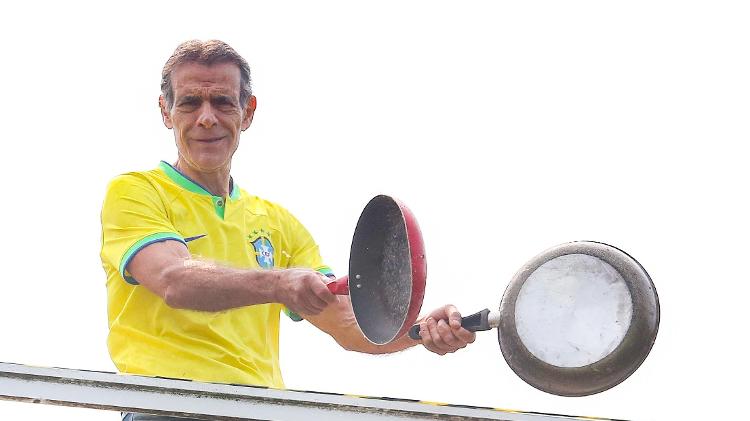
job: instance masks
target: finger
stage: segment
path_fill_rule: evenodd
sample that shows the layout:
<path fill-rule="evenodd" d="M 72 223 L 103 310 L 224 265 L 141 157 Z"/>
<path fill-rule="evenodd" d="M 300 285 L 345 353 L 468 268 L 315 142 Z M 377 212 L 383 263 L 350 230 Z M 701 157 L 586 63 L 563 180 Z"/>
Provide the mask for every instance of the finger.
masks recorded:
<path fill-rule="evenodd" d="M 300 304 L 304 306 L 310 314 L 317 315 L 323 311 L 328 305 L 328 304 L 324 299 L 320 298 L 314 290 L 315 286 L 308 284 L 306 288 L 301 291 L 299 298 Z M 323 288 L 327 289 L 324 285 Z"/>
<path fill-rule="evenodd" d="M 446 345 L 445 351 L 452 352 L 465 346 L 460 339 L 455 336 L 453 331 L 445 320 L 439 320 L 437 324 L 437 331 L 441 339 Z"/>
<path fill-rule="evenodd" d="M 336 300 L 336 296 L 329 290 L 326 282 L 323 278 L 319 278 L 321 282 L 319 283 L 314 283 L 311 287 L 313 292 L 315 296 L 327 305 L 332 303 Z"/>
<path fill-rule="evenodd" d="M 323 281 L 319 273 L 315 272 L 310 272 L 304 277 L 301 290 L 300 291 L 300 300 L 309 308 L 317 313 L 321 312 L 330 303 L 329 299 L 336 299 L 328 289 L 326 285 Z"/>
<path fill-rule="evenodd" d="M 451 305 L 447 305 L 445 309 L 446 316 L 448 317 L 450 327 L 453 329 L 457 329 L 461 327 L 462 316 L 455 306 Z"/>
<path fill-rule="evenodd" d="M 429 318 L 427 322 L 427 326 L 428 332 L 430 336 L 432 344 L 434 344 L 434 348 L 442 352 L 441 356 L 446 352 L 447 346 L 441 337 L 438 331 L 437 323 L 435 319 Z"/>
<path fill-rule="evenodd" d="M 305 303 L 314 313 L 316 315 L 322 312 L 326 308 L 328 304 L 317 296 L 311 294 L 305 297 Z"/>
<path fill-rule="evenodd" d="M 432 340 L 429 334 L 429 331 L 427 327 L 427 321 L 429 320 L 429 316 L 428 318 L 424 320 L 419 323 L 420 328 L 419 333 L 420 336 L 424 345 L 431 344 Z"/>
<path fill-rule="evenodd" d="M 476 338 L 475 332 L 468 331 L 464 328 L 460 327 L 453 330 L 454 335 L 464 344 L 469 344 L 474 342 Z"/>
<path fill-rule="evenodd" d="M 308 310 L 310 315 L 318 315 L 323 309 L 324 305 L 320 303 L 317 299 L 311 296 L 307 295 L 302 297 L 303 304 Z"/>
<path fill-rule="evenodd" d="M 433 341 L 433 337 L 430 333 L 429 325 L 433 319 L 429 317 L 423 321 L 420 325 L 420 335 L 422 339 L 422 343 L 424 347 L 433 352 L 439 353 L 439 352 Z"/>
<path fill-rule="evenodd" d="M 324 294 L 320 291 L 314 290 L 309 292 L 309 294 L 305 297 L 310 305 L 321 310 L 325 308 L 330 302 L 325 299 Z M 327 291 L 328 291 L 326 287 L 322 287 Z"/>

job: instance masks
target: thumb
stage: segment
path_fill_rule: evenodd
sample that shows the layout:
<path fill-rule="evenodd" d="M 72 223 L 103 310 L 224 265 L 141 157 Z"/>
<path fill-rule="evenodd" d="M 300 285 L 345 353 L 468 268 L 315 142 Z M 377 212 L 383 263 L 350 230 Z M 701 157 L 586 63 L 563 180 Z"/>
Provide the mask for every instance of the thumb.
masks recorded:
<path fill-rule="evenodd" d="M 462 317 L 460 313 L 457 308 L 453 305 L 446 305 L 444 310 L 445 312 L 446 318 L 451 328 L 456 329 L 461 328 L 461 321 Z"/>

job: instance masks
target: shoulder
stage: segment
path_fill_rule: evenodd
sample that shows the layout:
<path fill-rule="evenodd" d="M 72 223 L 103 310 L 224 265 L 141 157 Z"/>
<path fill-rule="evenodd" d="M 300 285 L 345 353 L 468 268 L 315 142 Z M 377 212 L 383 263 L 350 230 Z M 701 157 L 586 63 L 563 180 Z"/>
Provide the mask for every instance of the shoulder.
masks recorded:
<path fill-rule="evenodd" d="M 109 209 L 131 208 L 140 204 L 146 204 L 162 208 L 164 192 L 163 182 L 159 179 L 164 177 L 156 170 L 150 171 L 130 172 L 118 175 L 110 180 L 105 191 L 104 202 L 103 206 L 105 211 Z"/>
<path fill-rule="evenodd" d="M 151 170 L 149 171 L 141 171 L 124 173 L 116 176 L 109 181 L 107 188 L 108 194 L 121 192 L 141 190 L 145 188 L 149 189 L 153 189 L 160 183 L 160 179 L 164 177 L 159 170 Z"/>

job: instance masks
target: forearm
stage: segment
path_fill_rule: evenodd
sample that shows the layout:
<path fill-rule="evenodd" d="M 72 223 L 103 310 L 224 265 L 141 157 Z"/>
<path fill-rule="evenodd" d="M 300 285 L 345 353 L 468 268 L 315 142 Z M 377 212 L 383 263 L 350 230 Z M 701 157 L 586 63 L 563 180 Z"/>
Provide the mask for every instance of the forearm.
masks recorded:
<path fill-rule="evenodd" d="M 159 275 L 163 278 L 160 282 L 164 287 L 161 294 L 166 303 L 173 308 L 187 309 L 205 311 L 220 311 L 243 306 L 268 303 L 277 301 L 277 292 L 279 271 L 267 270 L 237 269 L 191 258 L 186 258 L 179 262 L 165 267 Z"/>
<path fill-rule="evenodd" d="M 337 302 L 330 305 L 321 313 L 316 316 L 306 316 L 307 320 L 328 334 L 344 348 L 351 351 L 373 354 L 382 354 L 398 352 L 414 346 L 421 342 L 410 339 L 407 334 L 385 345 L 375 345 L 364 336 L 356 322 L 349 297 L 338 296 Z"/>
<path fill-rule="evenodd" d="M 363 336 L 360 331 L 359 337 L 354 339 L 354 341 L 348 349 L 353 351 L 371 354 L 385 354 L 398 352 L 420 344 L 420 342 L 412 339 L 407 335 L 404 335 L 396 339 L 389 343 L 382 345 L 377 345 L 372 343 Z"/>

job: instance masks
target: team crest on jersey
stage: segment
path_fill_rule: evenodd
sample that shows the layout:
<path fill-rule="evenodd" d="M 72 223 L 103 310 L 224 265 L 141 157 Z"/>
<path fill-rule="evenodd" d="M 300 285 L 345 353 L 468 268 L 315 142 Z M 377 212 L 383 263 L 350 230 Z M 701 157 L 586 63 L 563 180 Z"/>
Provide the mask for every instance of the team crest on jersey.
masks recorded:
<path fill-rule="evenodd" d="M 257 263 L 258 261 L 259 266 L 265 269 L 270 269 L 274 267 L 274 248 L 270 238 L 270 233 L 262 228 L 258 230 L 253 230 L 251 235 L 248 236 L 248 240 L 253 247 Z"/>

